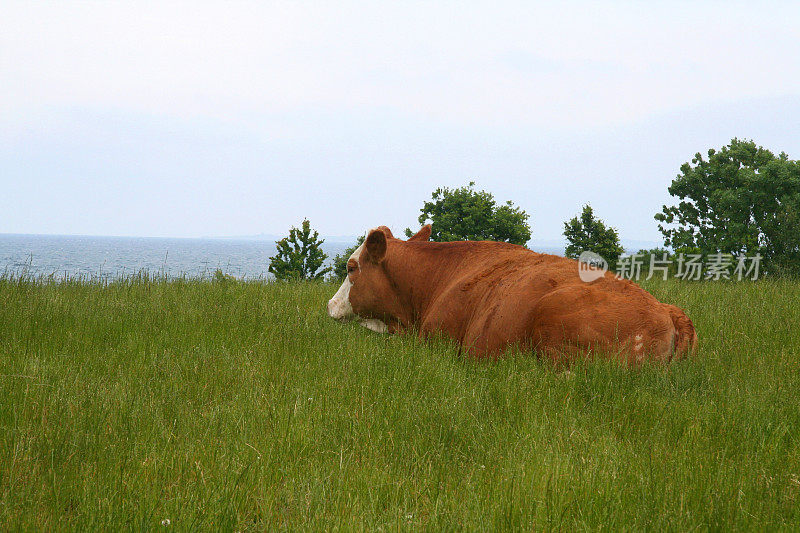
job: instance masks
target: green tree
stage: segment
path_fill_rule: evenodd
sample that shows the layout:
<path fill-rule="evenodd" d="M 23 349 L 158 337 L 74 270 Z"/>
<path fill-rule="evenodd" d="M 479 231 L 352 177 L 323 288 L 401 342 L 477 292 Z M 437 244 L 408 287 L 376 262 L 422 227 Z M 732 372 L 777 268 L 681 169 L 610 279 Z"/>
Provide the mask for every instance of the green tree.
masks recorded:
<path fill-rule="evenodd" d="M 656 247 L 649 249 L 641 249 L 635 253 L 641 263 L 641 271 L 644 275 L 649 273 L 651 264 L 657 268 L 657 272 L 663 273 L 662 267 L 667 266 L 668 272 L 668 276 L 674 276 L 677 271 L 677 264 L 674 256 L 670 250 L 660 247 Z M 666 265 L 663 264 L 666 260 Z M 654 263 L 650 261 L 655 261 Z"/>
<path fill-rule="evenodd" d="M 485 191 L 474 191 L 475 182 L 469 182 L 468 186 L 454 189 L 438 188 L 433 192 L 431 201 L 424 203 L 418 220 L 421 225 L 432 223 L 431 240 L 436 241 L 481 240 L 503 241 L 523 245 L 531 238 L 531 230 L 527 221 L 529 216 L 526 212 L 516 207 L 509 201 L 502 205 L 497 205 L 492 194 Z M 407 237 L 413 234 L 410 229 L 406 229 Z"/>
<path fill-rule="evenodd" d="M 751 256 L 760 253 L 764 258 L 765 271 L 792 270 L 800 271 L 797 261 L 797 249 L 800 242 L 800 231 L 796 223 L 800 194 L 800 162 L 790 160 L 784 152 L 777 156 L 750 140 L 734 139 L 719 151 L 710 148 L 707 160 L 698 152 L 692 160 L 680 166 L 680 172 L 668 189 L 670 194 L 680 200 L 675 206 L 663 206 L 662 212 L 655 215 L 666 244 L 678 252 L 691 250 L 703 254 L 722 253 Z"/>
<path fill-rule="evenodd" d="M 774 218 L 767 226 L 765 233 L 766 249 L 769 254 L 767 258 L 772 273 L 783 275 L 800 275 L 800 193 L 790 198 L 786 198 Z"/>
<path fill-rule="evenodd" d="M 304 219 L 300 229 L 292 227 L 288 236 L 282 239 L 276 243 L 278 253 L 270 259 L 269 271 L 279 280 L 315 280 L 322 279 L 324 275 L 330 271 L 331 267 L 321 268 L 327 256 L 320 247 L 325 240 L 319 239 L 318 231 L 312 231 L 309 220 Z"/>
<path fill-rule="evenodd" d="M 624 249 L 621 244 L 617 230 L 611 227 L 607 227 L 602 220 L 595 218 L 592 207 L 587 203 L 582 209 L 580 217 L 576 216 L 564 223 L 565 229 L 564 234 L 569 243 L 565 251 L 566 257 L 577 259 L 583 251 L 590 251 L 600 255 L 608 262 L 611 269 L 615 268 L 618 260 Z"/>
<path fill-rule="evenodd" d="M 342 281 L 347 275 L 347 263 L 350 257 L 355 251 L 365 240 L 365 236 L 358 237 L 357 242 L 352 246 L 344 250 L 342 254 L 335 256 L 331 273 L 330 279 Z"/>

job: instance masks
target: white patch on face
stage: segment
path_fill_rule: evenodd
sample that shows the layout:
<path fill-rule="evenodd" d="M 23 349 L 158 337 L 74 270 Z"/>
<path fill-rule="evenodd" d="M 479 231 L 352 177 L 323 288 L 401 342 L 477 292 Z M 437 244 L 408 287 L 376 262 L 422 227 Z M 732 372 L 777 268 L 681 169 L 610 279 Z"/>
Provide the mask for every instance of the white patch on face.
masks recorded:
<path fill-rule="evenodd" d="M 352 307 L 349 301 L 349 295 L 350 289 L 353 285 L 347 276 L 337 292 L 329 301 L 327 305 L 329 317 L 339 320 L 344 320 L 352 318 L 355 316 L 353 312 Z"/>
<path fill-rule="evenodd" d="M 327 305 L 329 317 L 339 320 L 350 320 L 356 318 L 349 300 L 349 293 L 353 284 L 347 276 L 335 295 L 329 301 Z M 388 329 L 387 325 L 382 321 L 375 319 L 360 319 L 359 320 L 360 325 L 378 333 L 386 333 Z M 364 246 L 362 243 L 353 253 L 348 260 L 353 260 L 357 263 Z"/>

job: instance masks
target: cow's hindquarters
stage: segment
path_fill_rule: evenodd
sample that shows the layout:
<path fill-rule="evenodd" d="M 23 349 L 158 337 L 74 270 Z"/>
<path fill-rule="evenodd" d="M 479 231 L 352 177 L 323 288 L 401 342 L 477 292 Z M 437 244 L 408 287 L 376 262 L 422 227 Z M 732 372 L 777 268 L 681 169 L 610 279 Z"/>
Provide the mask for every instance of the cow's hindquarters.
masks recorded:
<path fill-rule="evenodd" d="M 693 323 L 683 310 L 673 305 L 667 304 L 663 304 L 670 316 L 675 330 L 675 344 L 674 351 L 676 357 L 684 357 L 693 354 L 697 348 L 698 338 Z"/>
<path fill-rule="evenodd" d="M 548 354 L 563 353 L 565 358 L 588 353 L 622 358 L 633 364 L 649 359 L 665 361 L 687 354 L 684 340 L 687 333 L 682 321 L 676 321 L 667 306 L 647 297 L 633 298 L 629 295 L 596 289 L 590 286 L 570 286 L 548 293 L 534 306 L 530 318 L 531 347 Z"/>

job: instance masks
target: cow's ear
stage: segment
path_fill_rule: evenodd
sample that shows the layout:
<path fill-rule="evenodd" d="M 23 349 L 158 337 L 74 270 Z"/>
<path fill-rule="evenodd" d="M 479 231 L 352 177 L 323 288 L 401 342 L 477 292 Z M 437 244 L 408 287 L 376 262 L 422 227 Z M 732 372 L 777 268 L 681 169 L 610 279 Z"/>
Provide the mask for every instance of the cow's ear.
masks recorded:
<path fill-rule="evenodd" d="M 374 229 L 369 232 L 365 242 L 367 251 L 370 259 L 376 263 L 382 262 L 386 254 L 387 242 L 385 233 L 379 229 Z"/>
<path fill-rule="evenodd" d="M 386 226 L 381 225 L 377 228 L 383 232 L 387 238 L 394 238 L 393 234 L 390 229 Z"/>
<path fill-rule="evenodd" d="M 427 224 L 420 229 L 417 233 L 409 238 L 408 241 L 427 241 L 430 239 L 432 228 L 430 224 Z"/>

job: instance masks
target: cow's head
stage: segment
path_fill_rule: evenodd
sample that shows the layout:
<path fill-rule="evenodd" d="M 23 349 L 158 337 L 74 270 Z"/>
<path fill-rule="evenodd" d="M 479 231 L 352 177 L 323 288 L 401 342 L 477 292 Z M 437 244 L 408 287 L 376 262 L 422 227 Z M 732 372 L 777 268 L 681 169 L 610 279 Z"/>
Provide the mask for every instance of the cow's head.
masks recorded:
<path fill-rule="evenodd" d="M 358 319 L 362 325 L 374 331 L 383 332 L 389 331 L 387 324 L 395 324 L 402 312 L 400 296 L 387 273 L 385 265 L 392 248 L 403 242 L 395 238 L 387 227 L 381 226 L 368 232 L 365 242 L 354 251 L 347 263 L 347 276 L 338 291 L 327 303 L 329 316 L 339 320 L 349 320 Z M 426 241 L 430 238 L 431 228 L 429 224 L 409 239 Z"/>

